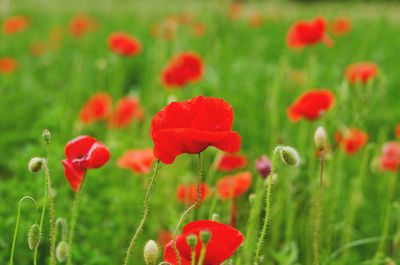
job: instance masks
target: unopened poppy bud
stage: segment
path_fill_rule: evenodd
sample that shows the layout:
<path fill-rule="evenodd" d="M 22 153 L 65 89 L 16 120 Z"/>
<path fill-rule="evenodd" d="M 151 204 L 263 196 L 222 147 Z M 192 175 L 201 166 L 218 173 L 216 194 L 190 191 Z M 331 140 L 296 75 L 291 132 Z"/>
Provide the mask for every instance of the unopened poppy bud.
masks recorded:
<path fill-rule="evenodd" d="M 62 262 L 66 260 L 67 259 L 69 250 L 69 246 L 67 242 L 65 241 L 60 241 L 58 245 L 57 244 L 56 253 L 56 257 L 59 262 Z"/>
<path fill-rule="evenodd" d="M 43 139 L 46 143 L 48 145 L 50 144 L 51 136 L 51 134 L 49 130 L 45 129 L 42 132 L 42 137 Z"/>
<path fill-rule="evenodd" d="M 325 130 L 321 125 L 320 128 L 319 126 L 315 132 L 314 137 L 314 141 L 315 145 L 318 150 L 322 150 L 325 149 L 327 141 L 327 135 Z"/>
<path fill-rule="evenodd" d="M 30 249 L 33 250 L 37 248 L 40 242 L 41 238 L 41 230 L 39 225 L 37 224 L 33 224 L 29 230 L 28 235 L 28 244 Z"/>
<path fill-rule="evenodd" d="M 214 221 L 218 222 L 220 220 L 220 216 L 216 213 L 213 213 L 212 217 L 212 221 Z"/>
<path fill-rule="evenodd" d="M 41 158 L 36 157 L 34 158 L 33 158 L 29 161 L 28 168 L 30 172 L 38 172 L 42 169 L 43 165 L 43 159 Z"/>
<path fill-rule="evenodd" d="M 193 249 L 196 245 L 197 244 L 197 240 L 198 240 L 196 235 L 195 234 L 191 234 L 187 236 L 186 239 L 187 244 Z"/>
<path fill-rule="evenodd" d="M 288 165 L 293 166 L 298 166 L 300 162 L 300 158 L 298 152 L 293 148 L 289 146 L 284 146 L 280 147 L 280 154 L 282 161 Z"/>
<path fill-rule="evenodd" d="M 149 240 L 146 244 L 144 250 L 144 255 L 145 263 L 148 265 L 155 265 L 157 261 L 159 254 L 159 249 L 156 242 L 152 240 Z"/>
<path fill-rule="evenodd" d="M 261 177 L 265 179 L 266 178 L 270 175 L 272 167 L 272 163 L 271 162 L 266 155 L 263 155 L 255 161 L 255 165 L 258 172 Z"/>
<path fill-rule="evenodd" d="M 209 230 L 204 230 L 200 231 L 200 239 L 203 244 L 207 244 L 210 241 L 212 234 Z"/>

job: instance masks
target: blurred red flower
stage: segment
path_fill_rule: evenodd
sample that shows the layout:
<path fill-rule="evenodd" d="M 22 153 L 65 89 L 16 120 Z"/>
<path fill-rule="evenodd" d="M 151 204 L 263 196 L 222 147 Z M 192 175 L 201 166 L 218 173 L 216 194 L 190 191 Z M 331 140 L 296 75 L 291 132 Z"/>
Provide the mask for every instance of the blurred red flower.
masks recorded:
<path fill-rule="evenodd" d="M 166 67 L 162 72 L 161 77 L 163 85 L 168 88 L 179 88 L 184 86 L 189 83 L 197 82 L 201 79 L 203 75 L 204 67 L 203 61 L 201 57 L 195 53 L 191 52 L 183 52 L 173 57 L 168 63 Z"/>
<path fill-rule="evenodd" d="M 0 73 L 3 74 L 8 74 L 13 72 L 17 69 L 18 65 L 15 59 L 14 59 L 10 57 L 2 57 L 4 58 L 0 58 Z"/>
<path fill-rule="evenodd" d="M 142 47 L 141 43 L 135 38 L 126 33 L 122 32 L 114 32 L 109 36 L 108 40 L 108 44 L 110 49 L 117 54 L 128 57 L 131 56 L 137 55 L 141 51 Z"/>
<path fill-rule="evenodd" d="M 298 21 L 290 28 L 288 32 L 286 41 L 289 48 L 296 49 L 301 49 L 307 46 L 317 45 L 320 42 L 324 43 L 326 46 L 331 47 L 333 46 L 333 42 L 328 36 L 326 32 L 327 27 L 325 19 L 321 17 L 317 17 L 312 21 Z"/>
<path fill-rule="evenodd" d="M 385 143 L 382 147 L 382 154 L 380 158 L 380 166 L 382 170 L 390 171 L 395 172 L 398 170 L 400 163 L 400 143 L 396 142 L 387 142 L 389 143 Z"/>
<path fill-rule="evenodd" d="M 151 172 L 151 168 L 155 160 L 155 159 L 152 148 L 145 148 L 143 149 L 131 149 L 126 151 L 117 161 L 117 166 L 121 168 L 127 168 L 131 170 L 135 173 L 139 175 L 142 174 L 147 174 Z"/>
<path fill-rule="evenodd" d="M 254 12 L 249 16 L 248 21 L 249 25 L 255 28 L 260 27 L 263 25 L 264 21 L 264 17 L 258 12 Z"/>
<path fill-rule="evenodd" d="M 178 23 L 175 19 L 169 18 L 165 18 L 162 22 L 154 24 L 151 28 L 151 34 L 154 38 L 158 38 L 163 39 L 169 41 L 173 40 L 175 38 L 178 27 Z"/>
<path fill-rule="evenodd" d="M 106 93 L 100 92 L 101 93 L 97 93 L 93 94 L 85 104 L 81 110 L 79 114 L 79 117 L 81 121 L 85 124 L 89 124 L 106 118 L 110 115 L 111 111 L 111 107 L 112 99 L 110 95 Z"/>
<path fill-rule="evenodd" d="M 230 19 L 235 20 L 239 19 L 241 17 L 242 9 L 242 5 L 240 4 L 231 4 L 229 8 L 228 15 Z"/>
<path fill-rule="evenodd" d="M 191 31 L 192 35 L 199 37 L 205 35 L 205 34 L 207 30 L 207 25 L 203 22 L 195 22 L 191 27 Z"/>
<path fill-rule="evenodd" d="M 227 176 L 218 180 L 216 184 L 217 190 L 218 195 L 224 200 L 230 199 L 232 198 L 236 198 L 248 191 L 251 185 L 252 179 L 252 175 L 249 171 L 245 171 L 232 176 Z"/>
<path fill-rule="evenodd" d="M 11 35 L 20 32 L 25 31 L 29 26 L 29 21 L 27 17 L 22 15 L 17 15 L 19 16 L 8 17 L 3 20 L 2 27 L 3 33 L 6 35 Z"/>
<path fill-rule="evenodd" d="M 158 237 L 158 242 L 161 247 L 164 248 L 168 243 L 170 241 L 173 239 L 173 234 L 169 231 L 163 230 L 159 232 Z"/>
<path fill-rule="evenodd" d="M 228 173 L 246 167 L 248 163 L 246 156 L 241 154 L 223 154 L 220 158 L 217 164 L 217 170 L 223 172 Z"/>
<path fill-rule="evenodd" d="M 55 50 L 60 48 L 64 33 L 64 29 L 60 26 L 53 26 L 49 31 L 48 35 L 49 45 L 50 48 Z"/>
<path fill-rule="evenodd" d="M 357 83 L 355 82 L 359 81 L 363 84 L 366 84 L 368 81 L 376 76 L 378 71 L 377 65 L 371 62 L 358 62 L 360 63 L 351 64 L 346 67 L 344 74 L 347 80 L 352 84 Z"/>
<path fill-rule="evenodd" d="M 364 147 L 368 140 L 368 135 L 364 132 L 359 129 L 355 128 L 348 128 L 342 131 L 336 131 L 334 136 L 337 143 L 348 155 L 353 155 L 357 152 L 362 148 Z"/>
<path fill-rule="evenodd" d="M 206 246 L 206 252 L 203 264 L 206 265 L 218 265 L 220 264 L 232 256 L 241 244 L 244 238 L 242 234 L 237 230 L 227 225 L 213 221 L 205 220 L 201 220 L 192 222 L 184 226 L 182 233 L 176 237 L 176 245 L 181 261 L 181 265 L 191 265 L 191 247 L 187 244 L 186 237 L 192 234 L 196 235 L 198 238 L 195 248 L 195 253 L 196 265 L 199 259 L 202 245 L 199 235 L 201 231 L 207 231 L 211 234 L 211 238 Z M 173 245 L 172 239 L 165 248 L 163 258 L 164 256 L 164 261 L 171 263 L 173 265 L 178 265 L 177 257 Z"/>
<path fill-rule="evenodd" d="M 125 127 L 131 123 L 134 120 L 142 121 L 144 117 L 144 111 L 140 104 L 139 99 L 135 96 L 125 96 L 118 100 L 114 111 L 110 114 L 108 122 L 108 126 L 116 128 L 121 128 Z"/>
<path fill-rule="evenodd" d="M 199 96 L 183 102 L 173 102 L 168 105 L 157 113 L 153 118 L 151 123 L 150 132 L 151 137 L 154 143 L 154 154 L 162 162 L 166 164 L 171 164 L 177 156 L 184 153 L 195 154 L 202 152 L 209 146 L 213 146 L 223 151 L 231 153 L 235 153 L 240 150 L 241 142 L 241 138 L 236 132 L 232 132 L 233 114 L 232 108 L 228 103 L 221 99 L 217 98 Z"/>
<path fill-rule="evenodd" d="M 395 129 L 395 136 L 396 138 L 400 138 L 400 124 L 398 124 Z"/>
<path fill-rule="evenodd" d="M 195 203 L 197 199 L 198 194 L 197 191 L 197 184 L 181 184 L 177 187 L 176 192 L 176 196 L 179 202 L 184 203 L 189 205 Z M 200 203 L 201 203 L 206 199 L 212 195 L 211 189 L 210 188 L 207 183 L 204 182 L 200 184 Z"/>
<path fill-rule="evenodd" d="M 40 56 L 44 54 L 45 50 L 45 45 L 43 43 L 39 42 L 36 42 L 31 44 L 29 50 L 32 55 L 36 56 Z"/>
<path fill-rule="evenodd" d="M 61 162 L 64 166 L 64 173 L 72 188 L 76 192 L 83 180 L 85 173 L 87 169 L 100 168 L 109 161 L 110 155 L 108 148 L 94 138 L 89 136 L 80 136 L 67 143 L 65 150 L 65 154 L 66 158 Z"/>
<path fill-rule="evenodd" d="M 79 13 L 81 14 L 77 14 L 69 23 L 69 26 L 68 26 L 70 33 L 73 37 L 79 38 L 84 36 L 86 33 L 95 31 L 96 30 L 98 26 L 98 21 L 93 18 L 87 14 L 85 13 Z"/>
<path fill-rule="evenodd" d="M 351 20 L 345 17 L 341 17 L 336 19 L 332 22 L 331 28 L 333 35 L 337 36 L 341 36 L 346 34 L 350 32 L 352 28 L 352 24 Z"/>
<path fill-rule="evenodd" d="M 296 122 L 303 118 L 310 120 L 314 120 L 318 118 L 325 112 L 331 109 L 335 102 L 335 98 L 334 94 L 330 91 L 325 89 L 319 90 L 310 90 L 301 95 L 287 110 L 287 114 L 291 122 Z"/>

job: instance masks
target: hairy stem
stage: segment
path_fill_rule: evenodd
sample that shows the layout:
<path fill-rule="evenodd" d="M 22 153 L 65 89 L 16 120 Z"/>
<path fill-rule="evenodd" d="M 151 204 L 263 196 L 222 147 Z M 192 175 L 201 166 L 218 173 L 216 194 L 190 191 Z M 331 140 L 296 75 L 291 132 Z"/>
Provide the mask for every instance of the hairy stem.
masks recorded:
<path fill-rule="evenodd" d="M 319 181 L 319 191 L 317 209 L 317 213 L 315 225 L 314 239 L 313 243 L 314 259 L 314 265 L 318 265 L 319 263 L 319 237 L 320 229 L 321 209 L 322 198 L 323 178 L 323 173 L 324 157 L 322 153 L 321 156 L 320 176 Z"/>
<path fill-rule="evenodd" d="M 48 194 L 50 207 L 51 226 L 50 231 L 51 238 L 50 247 L 51 264 L 55 265 L 56 264 L 55 255 L 55 246 L 54 227 L 55 229 L 54 220 L 54 205 L 52 197 L 51 188 L 51 184 L 49 170 L 48 166 L 47 161 L 46 159 L 43 159 L 44 167 L 45 165 L 45 170 L 47 181 Z"/>

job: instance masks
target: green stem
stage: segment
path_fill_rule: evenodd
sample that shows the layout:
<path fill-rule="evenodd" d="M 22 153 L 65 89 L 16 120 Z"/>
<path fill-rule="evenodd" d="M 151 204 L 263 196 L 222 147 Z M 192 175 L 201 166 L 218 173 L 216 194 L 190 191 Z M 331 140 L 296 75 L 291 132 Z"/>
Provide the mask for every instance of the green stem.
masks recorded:
<path fill-rule="evenodd" d="M 269 178 L 269 182 L 267 190 L 266 204 L 266 208 L 264 222 L 261 234 L 257 245 L 256 254 L 254 260 L 254 264 L 257 265 L 258 263 L 258 259 L 260 252 L 262 244 L 267 228 L 269 222 L 270 202 L 271 193 L 272 181 L 273 176 L 275 167 L 276 156 L 279 150 L 280 150 L 280 146 L 276 147 L 273 154 L 273 158 L 272 162 L 271 171 Z"/>
<path fill-rule="evenodd" d="M 42 230 L 44 219 L 45 214 L 46 210 L 47 198 L 48 195 L 47 194 L 48 190 L 47 185 L 47 176 L 45 176 L 44 181 L 44 189 L 43 204 L 41 217 L 40 222 L 40 232 L 42 232 Z M 36 248 L 34 252 L 34 265 L 37 265 L 37 260 L 38 248 Z"/>
<path fill-rule="evenodd" d="M 126 265 L 129 263 L 129 259 L 132 251 L 133 245 L 146 220 L 148 213 L 148 202 L 151 192 L 152 188 L 157 176 L 160 164 L 160 163 L 159 159 L 158 161 L 157 159 L 154 172 L 148 187 L 145 198 L 145 208 L 143 217 L 134 235 L 131 240 L 130 244 L 128 248 L 127 253 L 124 264 Z"/>
<path fill-rule="evenodd" d="M 203 244 L 202 247 L 200 254 L 200 256 L 199 260 L 198 265 L 203 265 L 206 252 L 207 244 Z"/>
<path fill-rule="evenodd" d="M 47 161 L 46 159 L 43 159 L 44 167 L 45 165 L 45 170 L 47 181 L 48 194 L 50 206 L 51 225 L 50 229 L 51 239 L 50 253 L 51 259 L 51 264 L 56 264 L 55 253 L 55 247 L 54 228 L 55 228 L 54 221 L 54 205 L 51 192 L 51 184 L 49 171 Z"/>
<path fill-rule="evenodd" d="M 17 215 L 16 225 L 14 234 L 13 239 L 11 251 L 10 260 L 9 264 L 12 265 L 13 265 L 13 260 L 15 248 L 16 240 L 19 226 L 20 218 L 20 211 L 22 203 L 25 199 L 29 199 L 34 203 L 36 210 L 35 224 L 37 223 L 38 209 L 36 202 L 32 197 L 28 196 L 24 196 L 24 197 L 20 199 L 18 206 L 18 210 Z"/>
<path fill-rule="evenodd" d="M 66 221 L 64 218 L 57 218 L 55 225 L 55 229 L 54 236 L 55 242 L 57 239 L 57 234 L 58 228 L 61 224 L 61 241 L 67 241 L 68 237 L 68 229 Z"/>
<path fill-rule="evenodd" d="M 313 246 L 314 254 L 314 265 L 318 265 L 319 263 L 319 237 L 320 229 L 321 209 L 322 198 L 323 178 L 323 173 L 324 157 L 322 153 L 321 156 L 320 177 L 318 201 L 317 208 L 317 213 L 315 225 L 315 229 Z"/>
<path fill-rule="evenodd" d="M 192 248 L 191 261 L 191 265 L 197 265 L 195 264 L 196 262 L 196 256 L 195 258 L 196 253 L 194 248 Z"/>
<path fill-rule="evenodd" d="M 198 153 L 198 170 L 197 193 L 197 199 L 195 203 L 187 209 L 181 217 L 179 221 L 176 229 L 173 236 L 173 246 L 178 260 L 178 264 L 181 265 L 181 261 L 179 253 L 176 246 L 176 237 L 182 222 L 186 216 L 187 215 L 194 209 L 198 207 L 200 202 L 200 186 L 202 175 L 202 166 L 201 153 Z"/>

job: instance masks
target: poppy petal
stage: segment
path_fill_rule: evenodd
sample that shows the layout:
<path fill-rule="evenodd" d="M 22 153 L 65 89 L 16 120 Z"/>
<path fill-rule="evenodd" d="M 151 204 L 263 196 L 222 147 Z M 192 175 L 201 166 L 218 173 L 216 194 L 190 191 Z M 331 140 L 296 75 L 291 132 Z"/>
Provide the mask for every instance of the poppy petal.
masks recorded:
<path fill-rule="evenodd" d="M 64 172 L 65 176 L 73 189 L 76 192 L 81 184 L 85 174 L 85 170 L 83 167 L 79 166 L 75 163 L 73 163 L 69 160 L 65 159 L 61 162 L 64 166 Z"/>

